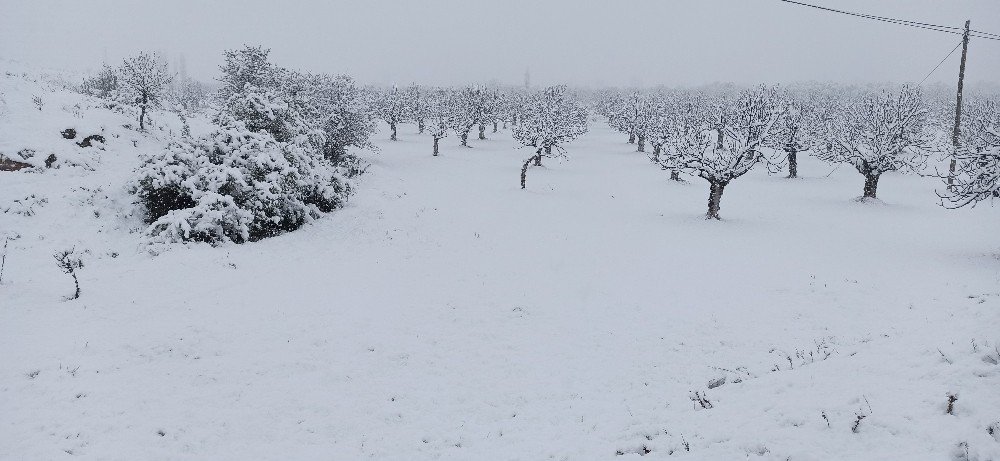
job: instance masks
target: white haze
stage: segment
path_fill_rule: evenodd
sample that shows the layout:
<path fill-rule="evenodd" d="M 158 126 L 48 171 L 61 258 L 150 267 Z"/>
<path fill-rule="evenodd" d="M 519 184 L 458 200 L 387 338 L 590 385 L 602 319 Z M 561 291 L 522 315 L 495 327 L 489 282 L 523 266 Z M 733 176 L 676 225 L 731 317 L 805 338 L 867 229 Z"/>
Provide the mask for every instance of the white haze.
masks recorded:
<path fill-rule="evenodd" d="M 348 73 L 365 82 L 447 84 L 493 81 L 522 84 L 527 69 L 536 84 L 622 85 L 695 84 L 719 81 L 743 83 L 815 80 L 848 82 L 919 81 L 959 42 L 960 36 L 859 19 L 772 0 L 638 1 L 533 1 L 427 0 L 418 2 L 322 1 L 281 2 L 254 0 L 204 2 L 192 0 L 161 2 L 98 0 L 88 1 L 0 0 L 0 57 L 56 68 L 92 69 L 141 50 L 158 50 L 176 67 L 183 59 L 188 75 L 207 81 L 215 78 L 223 49 L 256 43 L 272 49 L 273 60 L 282 66 L 317 72 Z M 826 6 L 957 27 L 972 18 L 972 28 L 1000 34 L 1000 2 L 992 0 L 935 1 L 931 0 L 816 0 Z M 968 78 L 970 82 L 1000 81 L 1000 41 L 974 39 L 969 51 Z M 927 81 L 952 83 L 957 75 L 957 52 Z"/>

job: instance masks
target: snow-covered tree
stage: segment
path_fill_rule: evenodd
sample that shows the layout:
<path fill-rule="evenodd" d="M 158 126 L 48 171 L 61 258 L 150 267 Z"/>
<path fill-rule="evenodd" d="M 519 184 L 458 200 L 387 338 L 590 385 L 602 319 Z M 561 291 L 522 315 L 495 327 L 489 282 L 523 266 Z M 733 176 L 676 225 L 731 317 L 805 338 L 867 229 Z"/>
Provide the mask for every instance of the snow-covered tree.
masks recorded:
<path fill-rule="evenodd" d="M 374 102 L 374 108 L 379 118 L 389 125 L 391 131 L 390 140 L 397 141 L 397 129 L 398 125 L 412 119 L 411 111 L 413 107 L 412 97 L 414 96 L 412 92 L 394 86 L 378 93 Z"/>
<path fill-rule="evenodd" d="M 527 170 L 533 164 L 540 167 L 542 157 L 565 156 L 563 145 L 587 132 L 587 109 L 577 101 L 564 84 L 547 88 L 530 96 L 520 115 L 520 123 L 513 128 L 513 138 L 523 146 L 531 148 L 535 151 L 522 165 L 520 180 L 521 188 L 525 189 Z"/>
<path fill-rule="evenodd" d="M 476 89 L 472 87 L 467 87 L 452 94 L 450 106 L 451 112 L 448 121 L 448 128 L 455 132 L 459 137 L 462 146 L 469 147 L 468 142 L 468 136 L 472 129 L 479 121 L 473 101 L 477 98 Z"/>
<path fill-rule="evenodd" d="M 411 105 L 409 112 L 413 121 L 417 124 L 418 134 L 423 134 L 426 127 L 426 121 L 430 115 L 430 109 L 429 107 L 431 95 L 428 94 L 428 90 L 415 84 L 406 89 L 409 94 L 408 99 Z"/>
<path fill-rule="evenodd" d="M 700 129 L 701 120 L 696 117 L 702 114 L 694 111 L 702 105 L 701 98 L 697 93 L 683 91 L 659 92 L 655 100 L 656 109 L 647 129 L 652 152 L 649 156 L 651 161 L 659 165 L 663 170 L 670 171 L 670 180 L 681 181 L 680 175 L 679 156 L 675 154 L 676 147 L 681 140 L 693 130 Z"/>
<path fill-rule="evenodd" d="M 943 204 L 950 208 L 957 208 L 1000 197 L 1000 100 L 980 99 L 967 102 L 964 108 L 960 139 L 960 149 L 955 154 L 956 169 L 954 173 L 943 178 L 951 177 L 951 184 L 944 190 L 938 192 Z"/>
<path fill-rule="evenodd" d="M 433 140 L 433 156 L 439 156 L 439 141 L 447 136 L 451 125 L 451 118 L 457 109 L 454 107 L 457 97 L 450 92 L 441 88 L 425 93 L 427 129 Z"/>
<path fill-rule="evenodd" d="M 147 53 L 142 52 L 137 55 L 126 59 L 121 66 L 119 73 L 119 88 L 120 94 L 126 101 L 139 107 L 140 111 L 139 122 L 141 131 L 145 129 L 145 120 L 147 112 L 150 108 L 155 108 L 160 106 L 163 96 L 172 77 L 167 70 L 167 64 L 158 57 Z"/>
<path fill-rule="evenodd" d="M 862 199 L 873 199 L 877 197 L 878 182 L 882 174 L 889 171 L 908 170 L 919 171 L 925 164 L 935 135 L 926 126 L 927 111 L 918 88 L 904 86 L 897 92 L 885 90 L 877 92 L 870 91 L 847 103 L 845 108 L 835 115 L 825 126 L 822 141 L 817 144 L 817 158 L 831 162 L 849 164 L 865 177 Z"/>
<path fill-rule="evenodd" d="M 631 129 L 635 136 L 636 151 L 644 153 L 647 141 L 655 132 L 658 127 L 661 109 L 661 101 L 659 95 L 647 93 L 636 93 L 634 100 L 629 100 L 634 106 L 626 112 L 631 113 Z"/>
<path fill-rule="evenodd" d="M 500 101 L 497 90 L 476 86 L 471 88 L 465 94 L 468 99 L 468 104 L 473 118 L 478 126 L 478 137 L 481 141 L 486 139 L 485 132 L 488 125 L 495 124 L 499 117 Z"/>
<path fill-rule="evenodd" d="M 608 92 L 603 95 L 600 100 L 597 107 L 598 113 L 606 118 L 609 125 L 614 129 L 624 134 L 628 134 L 628 143 L 632 144 L 636 143 L 637 139 L 636 126 L 639 115 L 639 110 L 641 98 L 639 91 L 632 91 L 624 94 L 616 92 Z"/>
<path fill-rule="evenodd" d="M 816 118 L 819 114 L 816 106 L 822 96 L 819 88 L 797 88 L 783 93 L 786 114 L 776 123 L 774 136 L 768 137 L 768 147 L 785 152 L 788 169 L 787 178 L 798 178 L 798 154 L 810 150 L 815 138 Z"/>
<path fill-rule="evenodd" d="M 80 90 L 82 93 L 105 99 L 112 99 L 116 96 L 119 89 L 119 74 L 118 70 L 104 63 L 101 70 L 96 73 L 93 77 L 86 78 L 81 85 Z"/>
<path fill-rule="evenodd" d="M 670 140 L 669 161 L 677 167 L 709 182 L 710 189 L 706 219 L 719 219 L 720 203 L 726 186 L 733 180 L 746 174 L 758 163 L 776 164 L 781 161 L 770 154 L 772 150 L 764 148 L 769 138 L 774 135 L 775 126 L 783 115 L 784 109 L 777 91 L 772 88 L 762 87 L 744 91 L 736 98 L 721 96 L 715 101 L 706 101 L 689 112 L 681 114 L 680 127 Z"/>
<path fill-rule="evenodd" d="M 185 111 L 190 112 L 198 111 L 207 107 L 211 93 L 207 85 L 198 81 L 188 78 L 179 78 L 174 80 L 166 97 L 173 105 Z"/>
<path fill-rule="evenodd" d="M 224 55 L 224 64 L 220 66 L 221 76 L 218 81 L 222 84 L 219 90 L 219 100 L 225 102 L 235 93 L 242 93 L 247 85 L 259 89 L 273 89 L 278 85 L 279 71 L 269 60 L 270 50 L 259 46 L 255 47 L 244 45 L 243 49 L 225 50 Z"/>

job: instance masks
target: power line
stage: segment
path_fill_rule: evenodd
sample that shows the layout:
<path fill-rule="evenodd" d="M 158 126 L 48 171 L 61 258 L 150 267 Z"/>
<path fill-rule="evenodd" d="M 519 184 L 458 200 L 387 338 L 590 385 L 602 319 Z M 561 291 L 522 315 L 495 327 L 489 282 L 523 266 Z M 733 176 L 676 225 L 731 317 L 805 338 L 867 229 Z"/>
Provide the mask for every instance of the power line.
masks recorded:
<path fill-rule="evenodd" d="M 901 25 L 959 35 L 963 35 L 964 29 L 959 27 L 945 26 L 901 19 L 873 15 L 847 11 L 791 0 L 779 0 L 783 2 L 851 16 L 899 25 Z M 981 38 L 993 40 L 1000 40 L 1000 35 L 981 31 L 970 30 L 970 37 Z"/>
<path fill-rule="evenodd" d="M 958 44 L 933 68 L 917 85 L 918 86 L 922 85 L 939 67 L 962 45 L 964 40 L 960 40 Z"/>

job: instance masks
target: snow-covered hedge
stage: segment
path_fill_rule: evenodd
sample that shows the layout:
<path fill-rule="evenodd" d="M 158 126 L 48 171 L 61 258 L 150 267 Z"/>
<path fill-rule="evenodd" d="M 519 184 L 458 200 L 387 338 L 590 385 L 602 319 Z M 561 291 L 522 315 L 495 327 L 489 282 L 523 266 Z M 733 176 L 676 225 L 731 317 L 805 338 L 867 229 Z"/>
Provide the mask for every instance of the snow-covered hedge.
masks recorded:
<path fill-rule="evenodd" d="M 165 150 L 148 157 L 136 173 L 132 189 L 146 209 L 149 226 L 146 232 L 152 242 L 204 241 L 214 244 L 226 242 L 240 243 L 257 240 L 297 229 L 305 223 L 342 205 L 350 192 L 350 187 L 337 167 L 314 150 L 300 143 L 276 141 L 267 131 L 250 131 L 244 122 L 228 117 L 220 117 L 220 128 L 204 138 L 173 140 Z"/>

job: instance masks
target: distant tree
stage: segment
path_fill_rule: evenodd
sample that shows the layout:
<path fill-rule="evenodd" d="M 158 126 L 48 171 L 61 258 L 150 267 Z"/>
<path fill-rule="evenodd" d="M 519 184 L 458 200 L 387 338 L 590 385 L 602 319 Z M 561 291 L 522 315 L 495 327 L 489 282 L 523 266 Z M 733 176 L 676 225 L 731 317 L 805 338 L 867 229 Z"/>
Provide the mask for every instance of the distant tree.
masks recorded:
<path fill-rule="evenodd" d="M 789 91 L 784 93 L 783 102 L 786 108 L 785 114 L 775 126 L 775 135 L 768 138 L 768 147 L 782 151 L 786 154 L 788 169 L 787 178 L 798 178 L 798 154 L 810 150 L 814 140 L 815 108 L 815 95 L 809 93 L 805 90 L 801 91 Z"/>
<path fill-rule="evenodd" d="M 411 105 L 409 112 L 413 120 L 417 124 L 418 134 L 423 134 L 426 127 L 426 120 L 430 115 L 429 111 L 430 97 L 427 93 L 426 89 L 422 88 L 418 85 L 414 84 L 407 89 L 409 96 L 407 98 Z"/>
<path fill-rule="evenodd" d="M 637 122 L 639 117 L 640 103 L 641 100 L 639 91 L 632 91 L 626 94 L 615 92 L 609 92 L 604 94 L 598 104 L 598 112 L 607 119 L 609 126 L 618 131 L 628 135 L 628 144 L 635 144 L 637 141 Z"/>
<path fill-rule="evenodd" d="M 944 190 L 938 192 L 944 206 L 951 208 L 957 208 L 1000 197 L 1000 101 L 996 100 L 983 99 L 969 101 L 964 109 L 959 151 L 955 152 L 956 168 L 954 175 L 940 175 L 945 181 L 950 176 L 953 182 Z"/>
<path fill-rule="evenodd" d="M 220 66 L 221 76 L 219 80 L 222 85 L 219 91 L 219 99 L 225 103 L 233 94 L 245 92 L 247 86 L 258 89 L 272 89 L 277 86 L 280 72 L 269 60 L 270 50 L 259 46 L 255 47 L 245 45 L 240 49 L 228 50 L 224 51 L 224 63 Z"/>
<path fill-rule="evenodd" d="M 448 127 L 458 135 L 462 146 L 469 147 L 468 142 L 468 137 L 471 130 L 479 120 L 476 111 L 475 101 L 478 96 L 474 87 L 466 87 L 459 91 L 453 93 L 450 105 L 451 111 L 448 121 Z"/>
<path fill-rule="evenodd" d="M 392 88 L 379 92 L 376 98 L 374 106 L 375 110 L 379 117 L 389 125 L 391 131 L 390 140 L 397 141 L 397 128 L 399 124 L 407 121 L 412 117 L 411 110 L 413 106 L 412 99 L 414 95 L 410 91 L 401 90 L 394 85 Z"/>
<path fill-rule="evenodd" d="M 926 123 L 927 111 L 923 103 L 919 89 L 905 85 L 897 92 L 884 90 L 879 92 L 870 91 L 847 103 L 845 108 L 833 117 L 824 129 L 823 142 L 818 143 L 818 158 L 831 162 L 849 164 L 865 177 L 862 199 L 876 199 L 878 183 L 882 174 L 889 171 L 907 170 L 918 171 L 924 167 L 934 138 Z"/>
<path fill-rule="evenodd" d="M 139 121 L 141 130 L 145 130 L 145 120 L 147 112 L 150 108 L 159 107 L 168 85 L 173 78 L 167 71 L 167 64 L 157 57 L 146 53 L 140 53 L 124 61 L 119 72 L 120 78 L 120 88 L 123 96 L 130 103 L 139 107 L 140 111 Z"/>
<path fill-rule="evenodd" d="M 447 136 L 451 125 L 451 118 L 455 113 L 456 109 L 454 105 L 457 99 L 456 96 L 444 89 L 437 89 L 430 93 L 426 93 L 427 127 L 433 141 L 433 156 L 439 156 L 439 141 Z"/>
<path fill-rule="evenodd" d="M 769 137 L 774 135 L 774 127 L 783 115 L 784 110 L 776 89 L 761 87 L 756 89 L 746 90 L 734 99 L 723 95 L 714 100 L 702 102 L 702 106 L 682 115 L 681 129 L 676 132 L 671 140 L 670 160 L 680 168 L 709 182 L 710 190 L 706 219 L 719 219 L 720 203 L 726 186 L 733 180 L 746 174 L 757 164 L 762 162 L 775 166 L 779 161 L 768 154 L 764 147 Z"/>
<path fill-rule="evenodd" d="M 370 139 L 376 128 L 366 96 L 363 90 L 357 86 L 352 78 L 344 75 L 332 76 L 325 74 L 307 74 L 295 72 L 285 72 L 283 87 L 291 93 L 290 98 L 292 104 L 302 116 L 306 124 L 321 132 L 322 136 L 312 132 L 325 157 L 336 164 L 340 164 L 349 158 L 348 148 L 374 149 Z"/>
<path fill-rule="evenodd" d="M 497 90 L 480 87 L 474 87 L 467 94 L 469 98 L 469 106 L 473 117 L 478 127 L 478 139 L 483 140 L 487 139 L 485 135 L 487 125 L 495 124 L 499 117 L 500 101 Z"/>
<path fill-rule="evenodd" d="M 656 109 L 647 129 L 651 146 L 653 150 L 650 156 L 650 160 L 660 165 L 663 170 L 670 171 L 670 180 L 681 181 L 678 161 L 681 157 L 676 154 L 676 147 L 689 133 L 700 128 L 698 115 L 695 111 L 700 103 L 700 96 L 690 92 L 675 91 L 671 92 L 661 92 L 656 99 Z"/>
<path fill-rule="evenodd" d="M 188 78 L 180 78 L 173 81 L 166 98 L 175 105 L 186 111 L 191 112 L 199 110 L 207 107 L 211 93 L 207 85 L 198 81 Z"/>
<path fill-rule="evenodd" d="M 81 85 L 81 92 L 93 96 L 105 99 L 114 99 L 119 89 L 119 70 L 105 64 L 99 72 L 92 77 L 86 78 Z"/>
<path fill-rule="evenodd" d="M 513 130 L 513 138 L 523 146 L 534 149 L 534 153 L 522 165 L 520 180 L 521 188 L 525 189 L 527 170 L 533 164 L 540 166 L 542 157 L 565 156 L 563 145 L 587 132 L 587 112 L 584 106 L 573 97 L 565 86 L 560 85 L 546 88 L 540 92 L 531 95 L 521 113 L 520 122 Z"/>
<path fill-rule="evenodd" d="M 637 94 L 636 99 L 631 102 L 635 105 L 628 111 L 632 116 L 632 130 L 635 135 L 637 152 L 645 152 L 647 139 L 651 137 L 658 126 L 661 109 L 659 95 L 651 94 Z"/>

